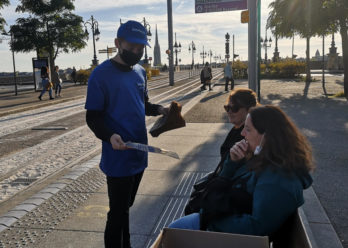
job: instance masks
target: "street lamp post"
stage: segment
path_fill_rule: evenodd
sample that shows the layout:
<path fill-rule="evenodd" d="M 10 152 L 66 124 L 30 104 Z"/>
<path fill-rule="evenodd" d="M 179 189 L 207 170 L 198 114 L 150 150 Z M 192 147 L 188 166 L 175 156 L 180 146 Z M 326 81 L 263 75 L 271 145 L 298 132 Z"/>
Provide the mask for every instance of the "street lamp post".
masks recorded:
<path fill-rule="evenodd" d="M 204 51 L 204 45 L 203 48 L 203 52 L 200 53 L 200 54 L 203 59 L 203 67 L 204 65 L 204 60 L 207 56 L 207 53 L 208 52 Z"/>
<path fill-rule="evenodd" d="M 94 55 L 92 62 L 93 67 L 94 66 L 98 65 L 98 61 L 97 59 L 96 52 L 95 41 L 98 41 L 99 39 L 100 31 L 99 33 L 98 22 L 94 19 L 93 14 L 90 19 L 88 21 L 84 22 L 85 30 L 85 34 L 88 35 L 89 35 L 88 31 L 87 30 L 87 24 L 89 24 L 91 26 L 92 32 L 93 41 Z"/>
<path fill-rule="evenodd" d="M 267 39 L 267 29 L 266 27 L 265 37 L 264 41 L 262 37 L 261 38 L 260 40 L 261 46 L 262 47 L 265 49 L 265 64 L 267 65 L 268 58 L 267 57 L 267 48 L 270 48 L 271 46 L 272 40 L 271 38 Z"/>
<path fill-rule="evenodd" d="M 12 54 L 13 64 L 13 68 L 14 72 L 13 73 L 15 89 L 15 93 L 16 97 L 18 95 L 17 82 L 16 69 L 15 64 L 15 60 L 14 51 L 12 47 L 11 48 Z M 10 36 L 10 43 L 11 45 L 9 46 L 12 46 L 13 42 L 13 34 L 10 30 L 10 33 L 4 32 L 1 34 L 5 36 Z"/>
<path fill-rule="evenodd" d="M 174 50 L 176 57 L 175 62 L 175 66 L 178 66 L 178 61 L 177 54 L 181 52 L 181 45 L 180 41 L 179 43 L 177 43 L 176 34 L 175 32 L 175 42 L 173 48 L 174 46 Z"/>
<path fill-rule="evenodd" d="M 213 53 L 211 49 L 208 51 L 208 56 L 210 59 L 210 66 L 211 64 L 211 59 L 213 55 Z"/>
<path fill-rule="evenodd" d="M 189 52 L 192 52 L 192 70 L 194 66 L 194 54 L 196 50 L 195 43 L 192 41 L 189 45 Z"/>
<path fill-rule="evenodd" d="M 278 44 L 278 36 L 279 35 L 275 34 L 275 49 L 273 55 L 274 55 L 273 58 L 273 62 L 275 62 L 279 61 L 279 57 Z"/>
<path fill-rule="evenodd" d="M 217 61 L 220 61 L 221 59 L 221 55 L 218 56 L 216 55 L 215 54 L 214 58 L 216 65 L 217 68 Z"/>
<path fill-rule="evenodd" d="M 150 25 L 146 20 L 144 16 L 143 20 L 143 24 L 146 30 L 147 34 L 147 36 L 152 36 L 151 29 L 150 31 L 151 27 Z M 147 47 L 146 45 L 145 47 L 145 55 L 144 64 L 146 64 L 147 66 L 148 62 Z M 148 39 L 149 42 L 150 40 L 150 38 L 146 38 Z"/>
<path fill-rule="evenodd" d="M 230 58 L 229 51 L 229 41 L 230 37 L 229 33 L 226 33 L 225 37 L 226 41 L 225 46 L 225 55 L 226 53 L 225 57 L 227 61 L 228 64 L 229 61 L 229 56 Z"/>

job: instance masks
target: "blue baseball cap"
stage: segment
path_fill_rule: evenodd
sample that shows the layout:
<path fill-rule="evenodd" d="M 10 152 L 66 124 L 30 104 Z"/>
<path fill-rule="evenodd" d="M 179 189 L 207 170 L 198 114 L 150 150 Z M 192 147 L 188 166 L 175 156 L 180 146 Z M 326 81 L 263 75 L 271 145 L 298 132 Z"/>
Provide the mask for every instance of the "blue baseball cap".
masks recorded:
<path fill-rule="evenodd" d="M 133 43 L 146 45 L 150 47 L 151 47 L 147 39 L 147 32 L 144 26 L 140 23 L 136 21 L 130 20 L 120 26 L 117 32 L 117 38 L 122 38 L 129 42 Z"/>

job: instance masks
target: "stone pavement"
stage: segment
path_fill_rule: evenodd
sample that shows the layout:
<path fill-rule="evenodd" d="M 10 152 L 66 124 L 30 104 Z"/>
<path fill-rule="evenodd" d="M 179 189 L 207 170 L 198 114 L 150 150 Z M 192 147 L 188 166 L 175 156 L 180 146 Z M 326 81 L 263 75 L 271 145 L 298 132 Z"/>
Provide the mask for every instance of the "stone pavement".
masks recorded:
<path fill-rule="evenodd" d="M 14 113 L 28 110 L 50 105 L 60 103 L 66 101 L 70 101 L 74 99 L 82 98 L 86 95 L 87 87 L 86 85 L 78 85 L 80 84 L 75 85 L 71 83 L 63 83 L 63 88 L 61 92 L 62 97 L 52 100 L 48 100 L 49 96 L 47 91 L 42 98 L 42 101 L 39 101 L 38 97 L 40 93 L 40 91 L 35 92 L 34 90 L 26 91 L 20 91 L 16 97 L 13 93 L 8 93 L 0 94 L 0 116 L 2 116 Z M 53 94 L 54 97 L 54 91 Z"/>
<path fill-rule="evenodd" d="M 180 216 L 191 188 L 192 182 L 215 167 L 218 161 L 219 147 L 231 126 L 228 122 L 222 107 L 227 97 L 227 93 L 223 92 L 223 87 L 215 86 L 213 92 L 203 92 L 198 98 L 184 106 L 183 110 L 187 123 L 187 127 L 175 130 L 162 134 L 157 138 L 149 138 L 149 144 L 178 152 L 181 159 L 177 160 L 159 155 L 149 154 L 149 166 L 145 173 L 134 205 L 131 210 L 131 231 L 133 248 L 147 247 L 157 235 L 161 227 L 167 225 L 171 220 Z M 262 80 L 262 104 L 270 103 L 279 105 L 291 116 L 313 144 L 314 153 L 317 158 L 318 169 L 314 174 L 314 188 L 319 197 L 320 201 L 317 196 L 312 189 L 305 192 L 306 203 L 303 209 L 306 215 L 318 247 L 343 247 L 329 220 L 335 220 L 335 228 L 339 232 L 342 243 L 346 246 L 347 210 L 343 207 L 346 203 L 347 169 L 346 165 L 347 159 L 346 153 L 348 132 L 347 103 L 344 99 L 330 99 L 320 96 L 320 84 L 314 83 L 310 86 L 305 98 L 303 94 L 304 84 L 291 82 L 271 80 Z M 25 228 L 34 232 L 41 230 L 45 234 L 35 247 L 103 247 L 103 234 L 108 206 L 105 181 L 103 176 L 97 168 L 98 157 L 83 165 L 91 168 L 87 173 L 91 174 L 89 179 L 75 176 L 62 178 L 77 184 L 72 187 L 67 184 L 61 187 L 62 199 L 55 202 L 67 201 L 86 197 L 85 201 L 72 210 L 66 209 L 64 217 L 59 217 L 60 211 L 56 213 L 58 220 L 50 221 L 49 215 L 41 225 Z M 77 185 L 90 182 L 99 182 L 94 186 L 81 188 Z M 20 225 L 11 229 L 22 231 L 24 227 Z M 246 86 L 246 82 L 237 82 L 237 87 Z M 325 202 L 323 209 L 319 201 Z M 338 204 L 337 208 L 330 206 L 334 204 Z M 334 84 L 331 89 L 337 90 Z M 328 211 L 330 219 L 326 216 Z M 337 214 L 334 209 L 339 209 Z"/>

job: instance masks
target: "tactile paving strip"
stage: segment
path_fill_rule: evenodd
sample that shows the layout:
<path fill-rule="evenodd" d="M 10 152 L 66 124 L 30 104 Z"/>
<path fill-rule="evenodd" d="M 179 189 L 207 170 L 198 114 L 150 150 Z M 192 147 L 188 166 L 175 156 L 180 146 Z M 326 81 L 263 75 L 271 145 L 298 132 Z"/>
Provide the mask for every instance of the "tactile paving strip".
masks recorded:
<path fill-rule="evenodd" d="M 146 247 L 150 247 L 150 246 L 156 238 L 161 230 L 165 227 L 169 225 L 172 221 L 181 217 L 184 215 L 184 209 L 189 199 L 189 197 L 192 191 L 193 187 L 192 187 L 197 180 L 201 178 L 207 174 L 206 172 L 185 172 L 180 181 L 165 207 L 154 228 L 151 235 L 146 243 Z"/>
<path fill-rule="evenodd" d="M 105 177 L 102 173 L 99 168 L 93 168 L 74 181 L 38 207 L 24 216 L 8 229 L 7 229 L 0 233 L 0 248 L 33 247 L 49 233 L 62 221 L 68 217 L 74 210 L 85 202 L 93 192 L 97 191 L 105 182 Z"/>

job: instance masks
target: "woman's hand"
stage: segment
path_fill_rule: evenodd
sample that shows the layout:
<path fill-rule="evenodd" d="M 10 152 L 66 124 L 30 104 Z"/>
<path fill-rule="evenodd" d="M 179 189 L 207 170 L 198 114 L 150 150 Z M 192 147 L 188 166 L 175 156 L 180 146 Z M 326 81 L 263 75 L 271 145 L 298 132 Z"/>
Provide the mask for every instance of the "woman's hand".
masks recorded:
<path fill-rule="evenodd" d="M 238 161 L 246 157 L 247 152 L 248 148 L 248 144 L 244 139 L 236 143 L 235 144 L 230 150 L 230 157 L 232 161 Z"/>
<path fill-rule="evenodd" d="M 124 150 L 128 149 L 122 139 L 120 135 L 117 134 L 113 134 L 110 138 L 110 142 L 112 146 L 113 149 L 116 150 Z"/>

